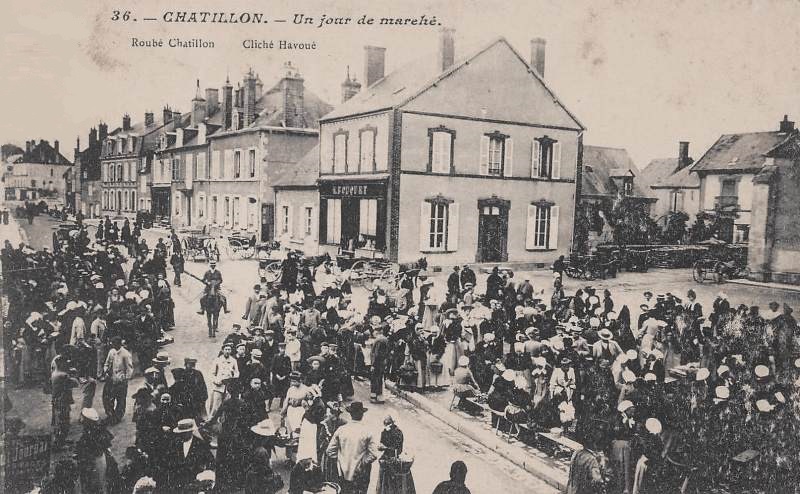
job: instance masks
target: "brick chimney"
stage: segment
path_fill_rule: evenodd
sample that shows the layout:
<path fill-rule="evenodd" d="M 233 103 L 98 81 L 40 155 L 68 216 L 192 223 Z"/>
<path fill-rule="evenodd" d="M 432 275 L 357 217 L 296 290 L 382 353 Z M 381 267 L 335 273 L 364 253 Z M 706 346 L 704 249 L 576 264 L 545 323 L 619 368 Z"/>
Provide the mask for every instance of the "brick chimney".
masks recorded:
<path fill-rule="evenodd" d="M 364 78 L 366 87 L 368 87 L 384 77 L 385 73 L 385 56 L 386 48 L 374 46 L 365 46 L 365 64 L 364 62 L 365 76 Z"/>
<path fill-rule="evenodd" d="M 201 122 L 203 121 L 206 115 L 206 100 L 202 96 L 198 78 L 196 86 L 196 94 L 192 101 L 191 118 L 190 126 L 195 127 Z"/>
<path fill-rule="evenodd" d="M 206 102 L 206 116 L 209 117 L 216 112 L 219 106 L 219 99 L 218 94 L 219 92 L 217 88 L 206 88 L 205 92 L 206 96 L 205 98 Z"/>
<path fill-rule="evenodd" d="M 251 68 L 244 78 L 243 98 L 244 122 L 244 127 L 249 126 L 255 119 L 255 115 L 256 111 L 255 107 L 256 97 L 256 78 Z"/>
<path fill-rule="evenodd" d="M 163 123 L 166 124 L 172 121 L 173 117 L 173 115 L 172 111 L 169 106 L 165 106 L 163 109 Z"/>
<path fill-rule="evenodd" d="M 154 123 L 154 113 L 150 112 L 146 112 L 144 117 L 144 121 L 145 127 L 149 127 L 153 125 Z"/>
<path fill-rule="evenodd" d="M 282 94 L 283 92 L 283 103 L 284 125 L 287 127 L 306 127 L 305 119 L 304 94 L 304 80 L 299 72 L 290 62 L 285 62 L 284 67 L 285 73 L 280 83 Z"/>
<path fill-rule="evenodd" d="M 59 142 L 58 140 L 55 140 L 53 146 L 55 153 L 55 158 L 57 162 L 59 158 L 60 149 Z"/>
<path fill-rule="evenodd" d="M 26 155 L 30 154 L 34 143 L 33 141 L 26 141 Z"/>
<path fill-rule="evenodd" d="M 534 38 L 530 40 L 531 46 L 531 54 L 530 65 L 536 72 L 540 78 L 544 78 L 545 65 L 546 41 L 544 38 Z"/>
<path fill-rule="evenodd" d="M 223 98 L 222 102 L 223 120 L 223 129 L 227 130 L 231 128 L 232 121 L 233 101 L 233 90 L 229 78 L 226 78 L 226 82 L 223 88 Z"/>
<path fill-rule="evenodd" d="M 98 126 L 98 140 L 101 142 L 105 140 L 108 134 L 108 128 L 107 124 L 101 122 Z"/>
<path fill-rule="evenodd" d="M 441 71 L 445 71 L 453 65 L 455 57 L 454 36 L 455 30 L 451 28 L 442 28 L 440 31 L 439 45 L 438 50 L 438 63 L 437 68 Z"/>
<path fill-rule="evenodd" d="M 123 131 L 127 131 L 131 129 L 131 120 L 129 115 L 125 114 L 122 119 L 122 129 Z"/>
<path fill-rule="evenodd" d="M 795 130 L 795 121 L 788 121 L 788 115 L 784 115 L 783 120 L 779 124 L 779 132 L 784 133 L 789 133 Z"/>
<path fill-rule="evenodd" d="M 342 93 L 342 102 L 345 102 L 351 98 L 360 91 L 361 85 L 355 78 L 351 79 L 350 77 L 349 66 L 347 66 L 347 72 L 345 81 L 341 85 Z"/>
<path fill-rule="evenodd" d="M 180 111 L 176 110 L 175 109 L 172 113 L 173 129 L 177 129 L 182 127 L 183 124 L 182 119 L 182 115 Z"/>

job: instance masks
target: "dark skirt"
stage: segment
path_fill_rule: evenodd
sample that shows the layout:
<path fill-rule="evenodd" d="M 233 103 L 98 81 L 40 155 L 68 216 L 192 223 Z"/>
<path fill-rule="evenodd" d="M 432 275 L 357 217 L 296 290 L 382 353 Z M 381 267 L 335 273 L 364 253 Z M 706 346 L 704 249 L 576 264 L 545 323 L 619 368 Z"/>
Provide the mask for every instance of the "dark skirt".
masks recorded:
<path fill-rule="evenodd" d="M 416 494 L 415 484 L 410 469 L 401 470 L 393 465 L 385 463 L 381 461 L 380 463 L 378 484 L 376 494 Z"/>

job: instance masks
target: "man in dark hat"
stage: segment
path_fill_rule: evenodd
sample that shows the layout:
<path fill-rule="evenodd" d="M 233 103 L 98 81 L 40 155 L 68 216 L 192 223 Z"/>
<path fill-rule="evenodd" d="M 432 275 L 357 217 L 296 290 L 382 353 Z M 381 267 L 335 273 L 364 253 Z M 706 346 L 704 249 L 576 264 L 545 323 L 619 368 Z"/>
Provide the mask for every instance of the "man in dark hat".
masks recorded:
<path fill-rule="evenodd" d="M 212 290 L 212 289 L 216 291 L 217 295 L 220 299 L 221 305 L 225 313 L 229 313 L 226 297 L 222 294 L 220 290 L 223 280 L 221 272 L 216 269 L 217 263 L 214 259 L 209 261 L 209 269 L 204 274 L 202 280 L 205 285 L 203 298 L 202 296 L 200 299 L 201 310 L 197 313 L 203 315 L 206 311 L 207 297 Z"/>
<path fill-rule="evenodd" d="M 351 417 L 351 421 L 338 428 L 331 439 L 326 451 L 327 457 L 336 458 L 340 474 L 340 484 L 343 492 L 358 494 L 366 494 L 369 484 L 372 463 L 378 458 L 378 443 L 369 427 L 362 423 L 363 416 L 367 410 L 360 401 L 354 401 L 346 409 Z"/>
<path fill-rule="evenodd" d="M 383 326 L 383 331 L 378 331 L 372 347 L 371 356 L 370 402 L 382 403 L 384 373 L 390 356 L 390 348 L 387 334 L 389 330 L 389 326 Z"/>
<path fill-rule="evenodd" d="M 195 408 L 189 411 L 189 416 L 201 421 L 205 415 L 205 404 L 208 398 L 208 389 L 202 372 L 196 369 L 197 358 L 193 357 L 186 357 L 184 360 L 184 378 L 192 398 L 192 402 Z"/>
<path fill-rule="evenodd" d="M 448 291 L 448 298 L 452 300 L 454 296 L 457 300 L 461 293 L 461 283 L 459 273 L 460 267 L 456 265 L 453 269 L 453 272 L 449 276 L 447 281 Z"/>

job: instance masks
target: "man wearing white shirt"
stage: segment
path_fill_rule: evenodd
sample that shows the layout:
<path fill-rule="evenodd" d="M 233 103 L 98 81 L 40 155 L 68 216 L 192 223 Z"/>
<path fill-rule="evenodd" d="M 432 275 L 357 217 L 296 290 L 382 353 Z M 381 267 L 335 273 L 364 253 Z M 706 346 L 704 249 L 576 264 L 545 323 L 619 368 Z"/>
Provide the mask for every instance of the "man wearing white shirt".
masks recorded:
<path fill-rule="evenodd" d="M 209 416 L 213 416 L 222 403 L 226 392 L 226 385 L 225 381 L 229 379 L 234 379 L 239 377 L 239 372 L 237 360 L 231 356 L 232 348 L 230 344 L 223 345 L 223 354 L 215 358 L 213 362 L 212 381 L 212 392 L 209 407 Z"/>

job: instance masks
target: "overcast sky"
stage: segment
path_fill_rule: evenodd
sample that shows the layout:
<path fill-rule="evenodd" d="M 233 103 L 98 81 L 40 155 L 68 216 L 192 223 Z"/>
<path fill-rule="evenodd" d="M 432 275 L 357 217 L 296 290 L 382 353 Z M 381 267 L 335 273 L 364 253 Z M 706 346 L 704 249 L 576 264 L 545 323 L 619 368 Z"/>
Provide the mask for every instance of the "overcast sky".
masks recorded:
<path fill-rule="evenodd" d="M 294 12 L 315 16 L 434 16 L 456 30 L 456 55 L 502 35 L 527 58 L 530 37 L 547 38 L 546 81 L 563 102 L 588 128 L 585 143 L 627 148 L 638 166 L 643 167 L 651 158 L 676 156 L 679 140 L 691 141 L 690 153 L 697 159 L 721 133 L 774 130 L 785 113 L 800 120 L 800 1 L 553 1 L 424 1 L 382 2 L 229 0 L 223 1 L 146 1 L 128 2 L 138 22 L 110 22 L 112 10 L 125 2 L 98 0 L 60 1 L 58 11 L 47 0 L 6 0 L 1 2 L 0 92 L 3 96 L 0 141 L 22 144 L 29 139 L 59 139 L 70 160 L 77 135 L 86 143 L 88 128 L 103 119 L 114 129 L 126 111 L 139 121 L 147 110 L 160 113 L 164 103 L 187 112 L 198 77 L 202 86 L 221 87 L 228 71 L 235 82 L 250 65 L 259 73 L 268 88 L 278 80 L 281 65 L 289 59 L 301 70 L 308 88 L 336 105 L 346 66 L 362 79 L 364 44 L 387 47 L 387 72 L 406 62 L 436 50 L 437 28 L 332 26 L 324 29 L 288 24 L 245 25 L 175 24 L 142 21 L 143 17 L 161 17 L 163 11 L 185 9 L 231 12 L 263 12 L 267 18 L 292 19 Z M 202 38 L 216 42 L 215 50 L 130 48 L 131 38 Z M 243 50 L 240 43 L 245 39 L 317 41 L 316 51 Z"/>

